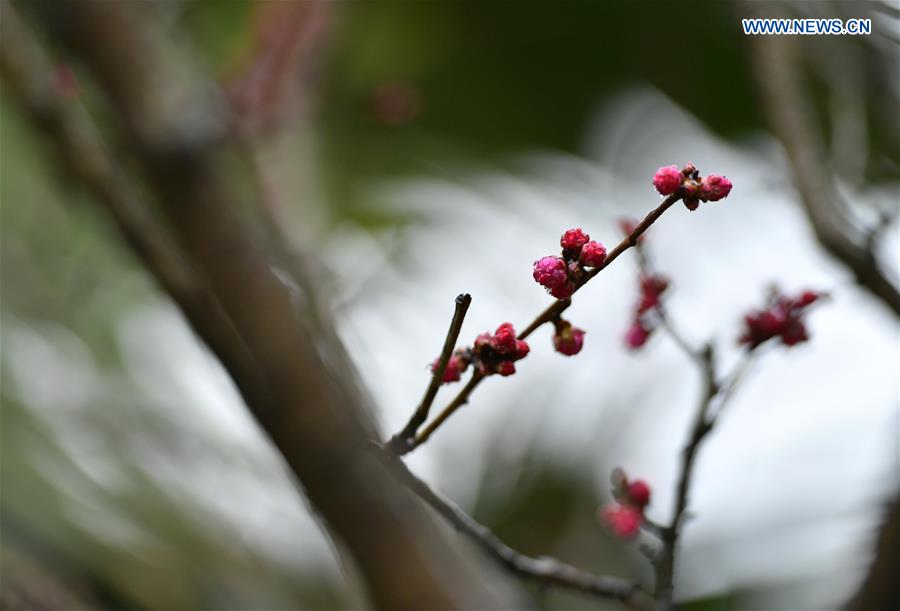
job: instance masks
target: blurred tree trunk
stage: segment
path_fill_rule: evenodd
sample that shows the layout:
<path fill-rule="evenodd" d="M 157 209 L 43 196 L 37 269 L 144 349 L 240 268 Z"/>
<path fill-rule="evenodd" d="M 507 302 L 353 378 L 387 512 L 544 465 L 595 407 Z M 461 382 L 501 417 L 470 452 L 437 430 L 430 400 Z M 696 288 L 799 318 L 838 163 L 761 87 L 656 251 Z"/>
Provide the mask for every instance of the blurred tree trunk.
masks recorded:
<path fill-rule="evenodd" d="M 206 75 L 191 69 L 190 57 L 179 57 L 174 46 L 160 36 L 148 4 L 84 0 L 40 5 L 35 14 L 49 38 L 63 41 L 87 66 L 109 101 L 119 141 L 138 168 L 139 177 L 130 177 L 106 153 L 94 133 L 83 127 L 44 84 L 51 72 L 34 41 L 18 29 L 12 9 L 3 3 L 2 74 L 59 154 L 66 169 L 88 187 L 113 218 L 130 247 L 180 307 L 195 331 L 223 363 L 259 424 L 271 438 L 335 538 L 347 548 L 378 609 L 414 609 L 490 608 L 500 605 L 485 583 L 438 531 L 433 518 L 393 474 L 394 468 L 375 444 L 368 400 L 327 314 L 303 277 L 291 288 L 270 267 L 253 231 L 237 216 L 242 204 L 216 160 L 230 139 L 227 114 Z M 132 183 L 143 179 L 148 193 L 159 203 L 159 212 L 146 206 L 142 191 Z"/>

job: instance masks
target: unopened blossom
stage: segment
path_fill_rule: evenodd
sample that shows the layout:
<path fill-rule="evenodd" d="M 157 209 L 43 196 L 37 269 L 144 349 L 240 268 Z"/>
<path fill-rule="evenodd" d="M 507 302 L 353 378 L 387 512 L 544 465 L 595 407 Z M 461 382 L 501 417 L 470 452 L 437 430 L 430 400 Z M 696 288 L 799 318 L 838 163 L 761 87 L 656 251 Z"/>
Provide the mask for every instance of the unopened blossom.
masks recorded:
<path fill-rule="evenodd" d="M 683 176 L 680 170 L 674 165 L 659 167 L 653 178 L 653 184 L 659 193 L 667 196 L 676 192 L 682 184 Z"/>
<path fill-rule="evenodd" d="M 512 324 L 507 322 L 500 325 L 495 332 L 491 340 L 491 346 L 498 355 L 511 355 L 515 354 L 517 350 L 516 341 L 516 334 Z"/>
<path fill-rule="evenodd" d="M 700 192 L 699 196 L 701 200 L 713 202 L 720 200 L 728 196 L 733 186 L 729 179 L 721 175 L 710 174 L 702 179 Z"/>
<path fill-rule="evenodd" d="M 568 280 L 568 270 L 566 262 L 562 258 L 553 256 L 547 256 L 540 259 L 534 263 L 533 276 L 534 280 L 549 290 L 552 291 L 566 284 Z"/>
<path fill-rule="evenodd" d="M 527 342 L 517 338 L 515 330 L 512 324 L 507 322 L 500 325 L 493 334 L 489 333 L 483 333 L 477 336 L 473 348 L 468 352 L 469 356 L 474 362 L 478 373 L 485 376 L 495 374 L 506 376 L 516 373 L 513 362 L 522 359 L 531 351 Z"/>
<path fill-rule="evenodd" d="M 640 508 L 630 505 L 625 504 L 611 503 L 603 508 L 601 515 L 602 519 L 609 528 L 618 536 L 622 538 L 632 538 L 638 533 L 644 520 L 643 514 Z"/>
<path fill-rule="evenodd" d="M 651 492 L 649 486 L 644 480 L 638 479 L 627 484 L 626 491 L 628 499 L 633 505 L 643 508 L 649 504 Z"/>
<path fill-rule="evenodd" d="M 576 258 L 582 247 L 585 244 L 590 240 L 590 236 L 584 232 L 581 228 L 568 229 L 561 237 L 560 244 L 563 250 L 568 251 L 572 251 Z"/>
<path fill-rule="evenodd" d="M 582 246 L 580 254 L 580 263 L 586 267 L 596 267 L 602 265 L 606 258 L 607 252 L 605 248 L 601 243 L 594 241 L 588 241 Z"/>
<path fill-rule="evenodd" d="M 580 352 L 583 346 L 585 331 L 572 325 L 567 321 L 561 320 L 556 325 L 556 330 L 553 339 L 553 345 L 556 351 L 567 356 L 571 356 Z"/>
<path fill-rule="evenodd" d="M 625 335 L 625 342 L 627 347 L 633 350 L 639 349 L 646 343 L 652 331 L 639 321 L 635 321 L 629 328 Z"/>
<path fill-rule="evenodd" d="M 574 293 L 575 289 L 575 284 L 571 282 L 567 282 L 559 286 L 549 290 L 550 294 L 554 297 L 560 300 L 565 299 L 569 297 Z"/>
<path fill-rule="evenodd" d="M 663 276 L 656 274 L 645 274 L 640 277 L 639 285 L 640 287 L 640 295 L 636 313 L 640 315 L 660 305 L 662 293 L 668 288 L 669 284 L 668 280 Z"/>
<path fill-rule="evenodd" d="M 506 377 L 514 374 L 516 370 L 515 365 L 512 361 L 506 360 L 499 363 L 497 367 L 497 373 L 502 376 Z"/>
<path fill-rule="evenodd" d="M 752 311 L 744 316 L 744 331 L 738 341 L 752 349 L 771 339 L 779 338 L 782 343 L 788 347 L 807 341 L 809 337 L 804 318 L 807 308 L 820 299 L 822 294 L 808 290 L 794 298 L 788 297 L 774 288 L 765 308 Z"/>

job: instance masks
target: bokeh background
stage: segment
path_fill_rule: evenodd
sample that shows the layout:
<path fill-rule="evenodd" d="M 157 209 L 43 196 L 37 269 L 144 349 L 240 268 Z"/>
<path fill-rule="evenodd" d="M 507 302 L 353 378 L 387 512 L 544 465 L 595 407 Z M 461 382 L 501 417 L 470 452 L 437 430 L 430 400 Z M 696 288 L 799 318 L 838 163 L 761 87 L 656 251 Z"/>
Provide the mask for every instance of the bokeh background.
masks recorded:
<path fill-rule="evenodd" d="M 868 570 L 885 509 L 900 490 L 897 315 L 819 244 L 801 201 L 786 146 L 765 106 L 767 70 L 757 41 L 741 34 L 741 16 L 870 17 L 874 33 L 861 37 L 799 37 L 790 41 L 796 80 L 831 189 L 842 198 L 848 231 L 880 226 L 872 244 L 884 276 L 898 282 L 898 228 L 890 216 L 899 206 L 900 8 L 896 2 L 572 2 L 568 3 L 168 1 L 142 4 L 174 42 L 213 75 L 240 119 L 248 153 L 234 163 L 236 190 L 248 166 L 267 184 L 269 212 L 291 239 L 318 258 L 313 279 L 331 304 L 341 335 L 377 405 L 383 437 L 400 428 L 423 393 L 458 292 L 474 295 L 461 342 L 508 320 L 521 327 L 550 301 L 530 277 L 532 261 L 556 250 L 559 233 L 578 225 L 609 246 L 618 241 L 617 219 L 643 215 L 659 202 L 649 180 L 657 166 L 692 161 L 704 172 L 726 174 L 736 186 L 728 199 L 691 213 L 677 206 L 650 230 L 646 243 L 656 266 L 673 279 L 670 313 L 693 343 L 713 339 L 726 366 L 737 359 L 741 314 L 762 302 L 768 286 L 825 289 L 832 299 L 811 315 L 811 341 L 790 351 L 774 350 L 758 363 L 700 456 L 677 584 L 686 609 L 833 609 L 848 600 Z M 29 608 L 188 609 L 363 609 L 368 605 L 223 370 L 116 235 L 107 217 L 53 167 L 47 149 L 12 99 L 3 95 L 0 136 L 2 203 L 2 591 L 7 603 L 32 596 Z M 532 352 L 512 378 L 489 380 L 435 438 L 409 458 L 411 468 L 490 527 L 507 543 L 531 555 L 551 554 L 589 569 L 648 580 L 651 576 L 635 544 L 616 541 L 596 520 L 596 509 L 609 499 L 608 473 L 617 465 L 653 484 L 650 518 L 663 522 L 670 514 L 676 469 L 701 383 L 694 368 L 662 333 L 639 353 L 625 351 L 622 339 L 636 294 L 636 261 L 629 253 L 580 293 L 568 316 L 588 333 L 584 351 L 570 360 L 552 352 L 549 328 L 533 335 Z M 52 40 L 44 42 L 58 64 L 61 93 L 88 107 L 103 127 L 104 110 L 90 81 Z M 534 604 L 547 609 L 616 608 L 594 600 L 528 585 Z"/>

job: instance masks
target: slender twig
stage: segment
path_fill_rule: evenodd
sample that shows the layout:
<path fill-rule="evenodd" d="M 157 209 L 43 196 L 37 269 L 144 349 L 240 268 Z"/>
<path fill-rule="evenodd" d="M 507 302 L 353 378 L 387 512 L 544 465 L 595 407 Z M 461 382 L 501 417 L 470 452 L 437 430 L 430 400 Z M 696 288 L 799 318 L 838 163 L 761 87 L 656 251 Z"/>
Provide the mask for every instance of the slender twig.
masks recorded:
<path fill-rule="evenodd" d="M 575 292 L 608 266 L 621 254 L 638 243 L 638 238 L 669 208 L 681 198 L 680 191 L 665 198 L 659 206 L 646 215 L 630 234 L 623 239 L 608 255 L 603 263 L 585 274 L 575 286 Z M 429 425 L 424 428 L 410 443 L 403 447 L 404 453 L 410 452 L 427 441 L 434 432 L 438 428 L 457 410 L 468 402 L 470 394 L 481 382 L 486 377 L 474 371 L 468 382 Z M 558 318 L 571 304 L 571 298 L 555 301 L 540 313 L 518 335 L 518 339 L 525 339 L 541 326 Z"/>
<path fill-rule="evenodd" d="M 457 395 L 438 415 L 431 423 L 418 433 L 410 446 L 408 446 L 407 452 L 426 442 L 436 429 L 459 408 L 468 402 L 469 395 L 481 382 L 486 377 L 476 371 Z"/>
<path fill-rule="evenodd" d="M 441 354 L 432 375 L 431 380 L 419 405 L 403 430 L 397 434 L 386 444 L 388 449 L 398 455 L 403 454 L 411 444 L 419 428 L 426 420 L 437 392 L 442 382 L 445 371 L 459 336 L 466 313 L 471 303 L 471 294 L 459 294 L 455 300 L 455 309 L 444 343 Z"/>
<path fill-rule="evenodd" d="M 687 514 L 691 481 L 699 448 L 706 437 L 713 429 L 722 411 L 746 373 L 756 353 L 755 351 L 748 351 L 745 357 L 737 364 L 732 372 L 719 382 L 716 373 L 714 353 L 711 344 L 707 345 L 700 353 L 698 364 L 703 381 L 703 389 L 694 422 L 687 442 L 682 452 L 682 458 L 676 490 L 674 511 L 670 524 L 661 530 L 662 548 L 655 566 L 656 572 L 656 582 L 655 593 L 662 610 L 672 609 L 673 603 L 675 564 L 678 539 Z"/>
<path fill-rule="evenodd" d="M 649 610 L 653 608 L 653 600 L 640 586 L 618 577 L 595 575 L 551 557 L 530 557 L 506 545 L 488 528 L 475 520 L 452 502 L 442 497 L 409 470 L 398 458 L 396 471 L 405 485 L 462 533 L 473 541 L 494 560 L 516 575 L 536 581 L 545 586 L 556 586 L 592 595 L 601 598 L 617 600 L 633 609 Z"/>
<path fill-rule="evenodd" d="M 703 353 L 688 342 L 672 321 L 667 312 L 665 304 L 663 300 L 659 300 L 659 303 L 655 307 L 655 312 L 660 324 L 670 337 L 685 354 L 699 365 L 703 367 Z M 636 243 L 636 250 L 638 257 L 638 261 L 641 274 L 647 276 L 652 275 L 653 269 L 648 255 L 645 248 L 642 247 L 641 243 Z"/>

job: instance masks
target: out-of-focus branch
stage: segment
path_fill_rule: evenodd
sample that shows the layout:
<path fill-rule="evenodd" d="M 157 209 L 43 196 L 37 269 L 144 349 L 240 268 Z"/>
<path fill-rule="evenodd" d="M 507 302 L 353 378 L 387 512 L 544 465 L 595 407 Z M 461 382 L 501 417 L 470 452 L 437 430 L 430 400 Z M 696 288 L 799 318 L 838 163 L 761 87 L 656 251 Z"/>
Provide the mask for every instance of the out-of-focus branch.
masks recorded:
<path fill-rule="evenodd" d="M 830 174 L 825 167 L 824 148 L 813 121 L 812 105 L 803 89 L 803 81 L 797 54 L 797 42 L 788 36 L 752 36 L 748 39 L 757 82 L 767 116 L 776 135 L 784 145 L 803 207 L 821 245 L 851 270 L 859 283 L 900 317 L 900 291 L 884 274 L 866 237 L 855 229 L 848 206 L 836 192 Z"/>
<path fill-rule="evenodd" d="M 682 453 L 672 518 L 670 524 L 658 530 L 663 545 L 655 561 L 656 580 L 655 593 L 661 610 L 666 611 L 673 608 L 674 581 L 678 540 L 687 515 L 691 482 L 698 452 L 704 440 L 713 429 L 722 411 L 746 372 L 756 353 L 750 350 L 730 374 L 721 381 L 717 378 L 715 358 L 711 344 L 707 344 L 696 361 L 702 380 L 702 392 L 692 428 Z"/>
<path fill-rule="evenodd" d="M 125 195 L 109 180 L 118 175 L 106 160 L 99 171 L 75 173 L 113 215 L 122 215 L 123 233 L 138 253 L 152 245 L 152 255 L 141 259 L 181 307 L 192 326 L 225 365 L 259 424 L 268 433 L 333 533 L 346 546 L 360 570 L 375 605 L 384 609 L 491 607 L 500 604 L 441 537 L 432 520 L 390 473 L 391 468 L 369 442 L 374 426 L 367 420 L 366 405 L 341 346 L 314 330 L 287 288 L 266 263 L 250 234 L 234 213 L 238 203 L 212 159 L 221 140 L 214 120 L 198 129 L 167 96 L 184 85 L 201 107 L 204 99 L 196 87 L 204 82 L 201 73 L 186 81 L 171 80 L 160 42 L 153 37 L 153 22 L 141 4 L 83 0 L 57 5 L 40 20 L 52 36 L 61 10 L 71 26 L 62 38 L 77 51 L 109 97 L 126 135 L 122 140 L 145 175 L 150 190 L 158 199 L 172 237 L 161 243 L 150 240 L 133 207 L 122 202 Z M 32 39 L 17 30 L 8 3 L 2 4 L 4 78 L 16 84 L 15 95 L 57 146 L 63 147 L 68 164 L 79 167 L 81 151 L 103 151 L 95 142 L 69 130 L 68 108 L 47 104 L 34 92 L 43 90 L 38 81 L 52 73 L 46 65 L 28 63 L 38 56 L 24 48 L 37 48 Z M 227 321 L 227 328 L 211 323 L 193 292 L 215 304 L 211 318 Z M 176 282 L 170 267 L 187 275 Z"/>
<path fill-rule="evenodd" d="M 452 502 L 442 497 L 409 470 L 398 458 L 396 471 L 406 485 L 457 529 L 473 541 L 494 560 L 516 575 L 536 581 L 543 585 L 560 587 L 602 598 L 618 600 L 630 608 L 646 610 L 654 609 L 653 600 L 640 586 L 616 577 L 595 575 L 572 566 L 554 558 L 545 556 L 537 558 L 527 556 L 510 547 L 497 538 L 490 529 L 475 520 Z"/>
<path fill-rule="evenodd" d="M 887 506 L 876 543 L 873 558 L 867 575 L 852 599 L 843 607 L 848 611 L 867 611 L 880 609 L 887 610 L 900 608 L 900 582 L 897 578 L 897 568 L 900 564 L 900 498 L 895 498 Z"/>
<path fill-rule="evenodd" d="M 576 285 L 573 293 L 577 291 L 609 265 L 625 251 L 637 245 L 639 237 L 669 208 L 682 197 L 680 191 L 668 196 L 639 223 L 630 234 L 623 239 L 607 256 L 603 263 L 584 275 Z M 410 452 L 427 441 L 430 437 L 454 412 L 467 403 L 472 392 L 486 377 L 475 370 L 466 384 L 430 424 L 426 426 L 412 441 L 401 448 L 403 454 Z M 535 317 L 518 335 L 518 339 L 525 339 L 541 326 L 558 318 L 572 303 L 571 298 L 556 301 Z"/>
<path fill-rule="evenodd" d="M 402 454 L 404 448 L 413 440 L 419 427 L 425 422 L 437 392 L 442 382 L 449 361 L 457 342 L 465 316 L 471 302 L 471 294 L 459 294 L 455 300 L 455 310 L 445 340 L 441 354 L 434 369 L 430 382 L 418 407 L 403 430 L 392 438 L 385 446 L 392 452 L 398 454 Z"/>

